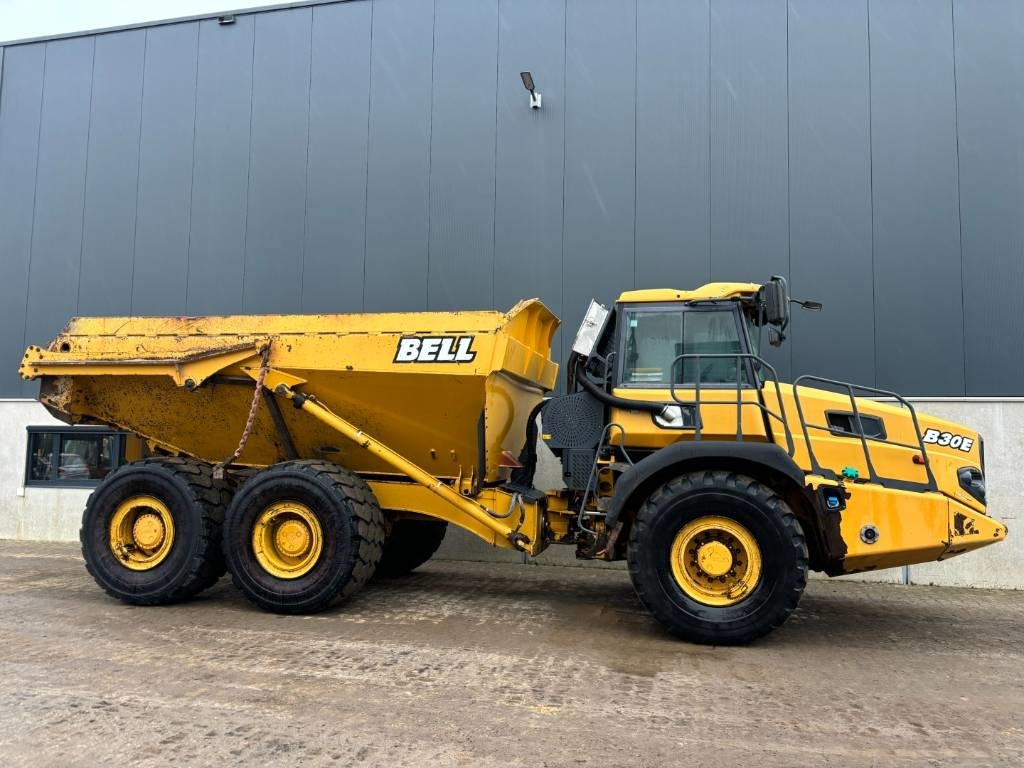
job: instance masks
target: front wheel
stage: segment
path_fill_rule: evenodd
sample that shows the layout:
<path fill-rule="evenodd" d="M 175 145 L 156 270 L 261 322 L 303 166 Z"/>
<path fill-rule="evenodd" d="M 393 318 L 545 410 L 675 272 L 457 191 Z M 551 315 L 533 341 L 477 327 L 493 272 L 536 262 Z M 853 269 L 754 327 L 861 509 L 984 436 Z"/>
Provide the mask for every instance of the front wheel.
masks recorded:
<path fill-rule="evenodd" d="M 743 644 L 763 636 L 781 625 L 797 606 L 807 580 L 808 556 L 802 530 L 786 503 L 768 487 L 749 477 L 732 473 L 704 471 L 681 476 L 660 487 L 640 508 L 631 533 L 628 558 L 630 574 L 639 599 L 670 632 L 688 641 L 707 644 Z"/>

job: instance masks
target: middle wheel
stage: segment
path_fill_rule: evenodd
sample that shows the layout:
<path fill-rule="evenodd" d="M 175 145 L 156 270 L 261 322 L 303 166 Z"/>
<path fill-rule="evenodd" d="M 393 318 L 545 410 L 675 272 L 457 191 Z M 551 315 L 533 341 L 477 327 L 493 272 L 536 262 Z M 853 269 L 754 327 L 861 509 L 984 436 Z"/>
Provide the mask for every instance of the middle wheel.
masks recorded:
<path fill-rule="evenodd" d="M 315 613 L 353 594 L 371 578 L 380 559 L 386 531 L 384 517 L 369 487 L 355 474 L 328 461 L 302 460 L 274 465 L 256 474 L 242 486 L 226 512 L 223 533 L 224 556 L 235 584 L 250 601 L 263 609 L 279 613 Z"/>

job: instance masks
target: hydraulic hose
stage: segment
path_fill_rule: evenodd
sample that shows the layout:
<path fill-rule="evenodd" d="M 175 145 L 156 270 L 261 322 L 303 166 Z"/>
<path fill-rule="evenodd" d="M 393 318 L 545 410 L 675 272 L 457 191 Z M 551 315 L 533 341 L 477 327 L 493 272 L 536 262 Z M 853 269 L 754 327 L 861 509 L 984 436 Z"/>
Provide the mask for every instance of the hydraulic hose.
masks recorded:
<path fill-rule="evenodd" d="M 584 370 L 580 370 L 580 366 L 577 362 L 576 379 L 586 391 L 605 404 L 624 409 L 646 411 L 659 414 L 663 412 L 666 407 L 665 403 L 641 401 L 622 398 L 609 393 L 592 381 Z"/>

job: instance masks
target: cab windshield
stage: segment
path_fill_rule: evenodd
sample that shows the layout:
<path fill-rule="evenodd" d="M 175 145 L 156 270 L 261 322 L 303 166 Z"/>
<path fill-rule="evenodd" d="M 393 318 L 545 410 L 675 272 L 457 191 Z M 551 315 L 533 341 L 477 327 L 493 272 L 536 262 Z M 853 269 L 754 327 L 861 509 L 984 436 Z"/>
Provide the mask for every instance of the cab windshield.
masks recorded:
<path fill-rule="evenodd" d="M 666 309 L 653 308 L 626 310 L 621 354 L 623 363 L 621 381 L 624 386 L 655 388 L 695 384 L 699 378 L 701 385 L 736 385 L 738 360 L 734 358 L 689 358 L 675 363 L 679 355 L 737 354 L 743 352 L 737 314 L 731 309 Z"/>

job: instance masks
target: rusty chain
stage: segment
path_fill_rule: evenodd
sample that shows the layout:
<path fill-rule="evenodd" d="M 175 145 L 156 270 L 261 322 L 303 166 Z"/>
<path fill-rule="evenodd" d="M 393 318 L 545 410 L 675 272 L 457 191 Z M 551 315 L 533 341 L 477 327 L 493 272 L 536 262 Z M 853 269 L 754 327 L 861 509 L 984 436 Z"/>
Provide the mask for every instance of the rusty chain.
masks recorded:
<path fill-rule="evenodd" d="M 244 450 L 248 440 L 251 435 L 262 396 L 264 382 L 268 369 L 270 347 L 269 344 L 263 346 L 260 351 L 261 357 L 261 365 L 257 376 L 254 394 L 246 423 L 237 447 L 232 455 L 223 461 L 213 466 L 213 478 L 219 480 L 224 478 L 225 469 L 238 459 Z"/>

